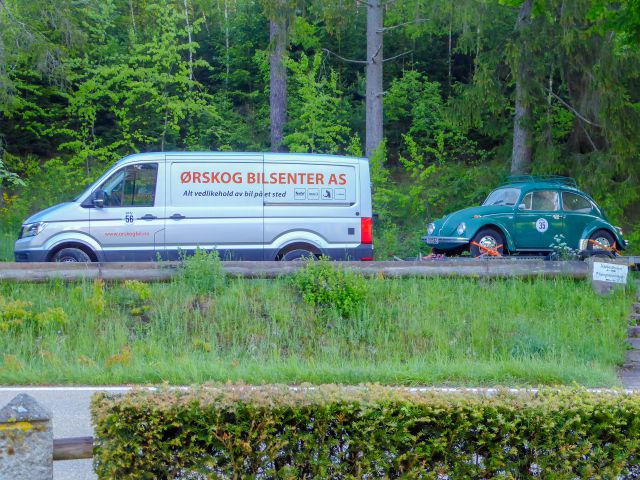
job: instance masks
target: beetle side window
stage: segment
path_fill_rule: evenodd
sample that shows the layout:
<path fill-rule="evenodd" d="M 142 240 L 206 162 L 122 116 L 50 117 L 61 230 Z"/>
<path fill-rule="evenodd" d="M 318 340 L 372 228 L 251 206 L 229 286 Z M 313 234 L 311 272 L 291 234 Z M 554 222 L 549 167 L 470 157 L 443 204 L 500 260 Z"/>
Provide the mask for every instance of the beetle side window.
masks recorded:
<path fill-rule="evenodd" d="M 571 192 L 562 192 L 563 210 L 568 211 L 579 213 L 590 213 L 592 209 L 591 202 L 582 196 Z"/>
<path fill-rule="evenodd" d="M 104 202 L 104 207 L 150 206 L 154 206 L 156 188 L 158 165 L 156 162 L 151 164 L 142 164 L 130 165 L 116 172 L 103 183 L 100 187 L 105 193 Z"/>
<path fill-rule="evenodd" d="M 541 190 L 528 193 L 524 198 L 519 208 L 521 210 L 546 211 L 554 211 L 559 210 L 559 196 L 556 191 L 546 190 Z"/>

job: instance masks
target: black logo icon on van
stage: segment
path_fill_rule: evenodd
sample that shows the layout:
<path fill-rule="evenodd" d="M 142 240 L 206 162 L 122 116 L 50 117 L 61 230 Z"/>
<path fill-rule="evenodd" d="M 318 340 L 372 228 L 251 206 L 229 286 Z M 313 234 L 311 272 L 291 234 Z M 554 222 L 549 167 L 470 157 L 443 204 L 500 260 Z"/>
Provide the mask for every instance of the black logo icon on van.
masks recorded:
<path fill-rule="evenodd" d="M 328 189 L 324 189 L 326 190 L 323 190 L 322 198 L 325 199 L 331 199 L 332 197 L 332 190 Z"/>

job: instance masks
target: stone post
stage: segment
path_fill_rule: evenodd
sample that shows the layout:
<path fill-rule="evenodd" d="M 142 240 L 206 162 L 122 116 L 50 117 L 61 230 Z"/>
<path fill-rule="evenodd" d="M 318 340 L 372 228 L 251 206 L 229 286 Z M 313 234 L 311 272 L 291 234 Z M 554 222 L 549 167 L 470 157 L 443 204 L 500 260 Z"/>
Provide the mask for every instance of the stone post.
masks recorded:
<path fill-rule="evenodd" d="M 4 407 L 0 411 L 0 479 L 23 480 L 53 480 L 53 435 L 51 413 L 44 407 L 38 404 L 35 399 L 26 394 L 19 394 Z"/>

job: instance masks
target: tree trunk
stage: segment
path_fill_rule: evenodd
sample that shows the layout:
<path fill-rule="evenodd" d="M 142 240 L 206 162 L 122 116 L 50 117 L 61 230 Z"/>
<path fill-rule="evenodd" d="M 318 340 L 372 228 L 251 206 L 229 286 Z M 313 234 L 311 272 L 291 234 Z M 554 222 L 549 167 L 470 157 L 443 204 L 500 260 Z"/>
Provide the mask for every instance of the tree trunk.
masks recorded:
<path fill-rule="evenodd" d="M 367 56 L 366 77 L 366 139 L 365 152 L 366 156 L 370 157 L 383 140 L 383 31 L 383 7 L 380 0 L 369 0 L 367 7 Z"/>
<path fill-rule="evenodd" d="M 527 84 L 529 80 L 530 68 L 529 40 L 526 38 L 531 21 L 531 13 L 533 0 L 525 0 L 521 5 L 516 25 L 516 30 L 520 46 L 518 64 L 516 74 L 515 110 L 514 122 L 513 145 L 511 167 L 511 173 L 516 175 L 529 173 L 531 169 L 532 155 L 531 115 L 529 94 Z"/>
<path fill-rule="evenodd" d="M 282 142 L 283 138 L 283 130 L 287 120 L 287 79 L 286 68 L 284 62 L 287 46 L 287 22 L 283 19 L 270 19 L 270 40 L 271 44 L 270 67 L 270 111 L 271 133 L 271 150 L 275 152 L 283 150 Z"/>

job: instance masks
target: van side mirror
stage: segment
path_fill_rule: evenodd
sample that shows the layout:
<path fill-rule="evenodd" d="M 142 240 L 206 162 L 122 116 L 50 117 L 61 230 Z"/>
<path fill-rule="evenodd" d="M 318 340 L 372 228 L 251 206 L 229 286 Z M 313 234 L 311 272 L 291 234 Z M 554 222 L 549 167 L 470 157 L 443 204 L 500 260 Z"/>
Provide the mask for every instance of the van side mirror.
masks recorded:
<path fill-rule="evenodd" d="M 103 208 L 104 204 L 105 196 L 105 192 L 101 189 L 99 189 L 94 192 L 92 201 L 93 205 L 97 208 Z"/>
<path fill-rule="evenodd" d="M 524 210 L 526 209 L 526 205 L 523 203 L 522 203 L 518 206 L 518 210 Z"/>

